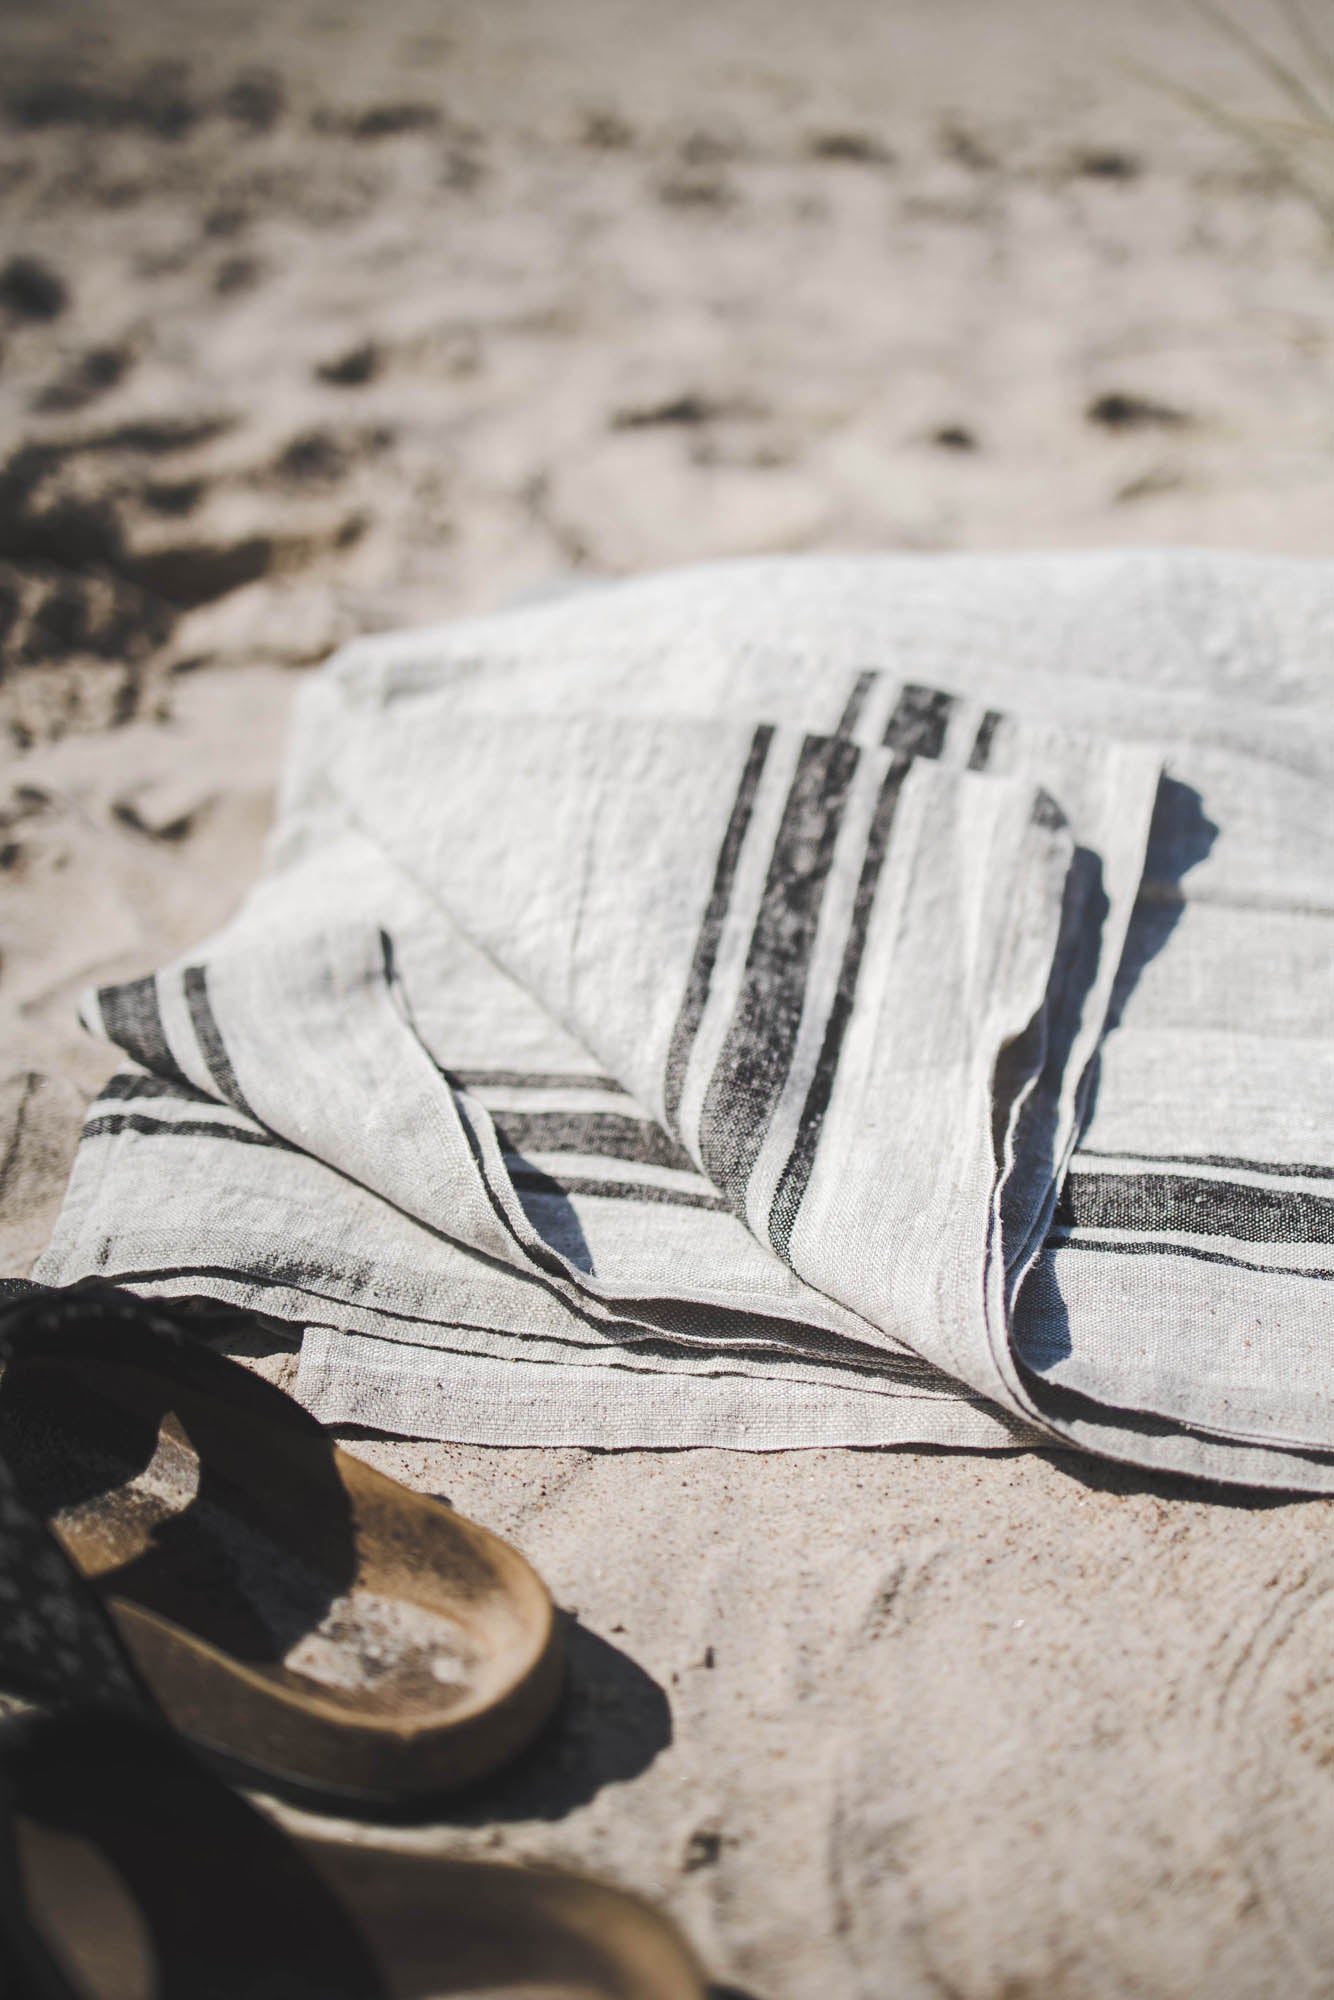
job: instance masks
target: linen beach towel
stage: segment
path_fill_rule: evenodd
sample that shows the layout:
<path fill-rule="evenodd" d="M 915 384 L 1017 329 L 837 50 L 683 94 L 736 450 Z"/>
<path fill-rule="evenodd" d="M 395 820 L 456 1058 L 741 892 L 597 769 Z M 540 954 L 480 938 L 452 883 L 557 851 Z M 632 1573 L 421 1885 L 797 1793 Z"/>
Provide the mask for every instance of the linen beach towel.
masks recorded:
<path fill-rule="evenodd" d="M 1294 1489 L 1334 1489 L 1334 565 L 1182 552 L 1065 556 L 766 559 L 599 587 L 486 619 L 355 642 L 304 687 L 267 872 L 231 925 L 171 967 L 88 997 L 84 1020 L 129 1058 L 90 1110 L 57 1234 L 33 1275 L 56 1284 L 97 1272 L 147 1293 L 214 1295 L 301 1329 L 297 1393 L 321 1419 L 429 1439 L 600 1447 L 1075 1444 L 1145 1465 Z"/>

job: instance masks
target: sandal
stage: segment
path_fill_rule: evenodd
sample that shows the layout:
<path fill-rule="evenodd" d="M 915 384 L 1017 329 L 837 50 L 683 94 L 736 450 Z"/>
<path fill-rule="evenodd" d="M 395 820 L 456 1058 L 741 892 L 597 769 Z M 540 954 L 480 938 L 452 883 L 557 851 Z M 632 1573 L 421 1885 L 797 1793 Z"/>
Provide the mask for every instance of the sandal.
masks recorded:
<path fill-rule="evenodd" d="M 623 1891 L 553 1869 L 404 1855 L 288 1836 L 261 1812 L 219 1782 L 183 1745 L 158 1727 L 89 1710 L 11 1727 L 0 1741 L 0 1971 L 8 1964 L 23 2000 L 312 2000 L 436 2000 L 465 1995 L 532 2000 L 705 2000 L 701 1975 L 688 1945 L 663 1914 Z"/>
<path fill-rule="evenodd" d="M 189 1309 L 90 1281 L 62 1290 L 34 1289 L 0 1309 L 0 1682 L 41 1699 L 66 1699 L 75 1680 L 85 1697 L 160 1715 L 242 1777 L 291 1791 L 305 1803 L 347 1807 L 400 1804 L 471 1784 L 514 1756 L 540 1729 L 560 1694 L 560 1650 L 554 1608 L 540 1577 L 508 1542 L 345 1454 L 298 1404 L 260 1376 L 215 1352 L 190 1330 Z M 61 1598 L 69 1659 L 55 1657 L 49 1613 Z M 80 1578 L 110 1622 L 75 1603 Z"/>

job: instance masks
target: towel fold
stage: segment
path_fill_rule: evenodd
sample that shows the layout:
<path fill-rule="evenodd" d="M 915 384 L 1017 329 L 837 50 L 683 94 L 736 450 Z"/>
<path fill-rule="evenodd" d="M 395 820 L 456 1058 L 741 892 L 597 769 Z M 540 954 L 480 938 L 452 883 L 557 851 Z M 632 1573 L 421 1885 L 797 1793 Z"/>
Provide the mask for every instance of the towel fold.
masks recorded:
<path fill-rule="evenodd" d="M 1334 1489 L 1334 565 L 1134 553 L 1084 557 L 796 559 L 722 566 L 593 590 L 465 625 L 358 641 L 303 689 L 267 874 L 223 933 L 160 973 L 89 996 L 84 1019 L 131 1058 L 91 1108 L 57 1233 L 34 1275 L 59 1284 L 96 1271 L 145 1291 L 209 1293 L 293 1321 L 305 1331 L 297 1391 L 320 1418 L 443 1440 L 612 1446 L 1074 1443 L 1144 1464 L 1287 1488 Z"/>

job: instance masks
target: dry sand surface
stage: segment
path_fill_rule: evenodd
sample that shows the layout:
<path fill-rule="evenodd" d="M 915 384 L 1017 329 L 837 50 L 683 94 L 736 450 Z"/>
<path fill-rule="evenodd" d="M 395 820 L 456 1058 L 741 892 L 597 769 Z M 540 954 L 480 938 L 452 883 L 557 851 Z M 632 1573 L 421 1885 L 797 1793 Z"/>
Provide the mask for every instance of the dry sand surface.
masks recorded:
<path fill-rule="evenodd" d="M 7 761 L 0 803 L 1 1268 L 24 1271 L 51 1224 L 84 1103 L 112 1063 L 73 1021 L 81 986 L 143 971 L 209 931 L 257 868 L 291 689 L 344 635 L 487 606 L 573 570 L 609 573 L 738 551 L 1188 541 L 1334 555 L 1334 263 L 1317 215 L 1264 162 L 1128 73 L 1134 61 L 1238 105 L 1267 101 L 1243 56 L 1185 5 L 1054 0 L 682 0 L 566 0 L 70 4 L 0 8 L 0 612 Z M 759 2000 L 1324 1995 L 1334 1992 L 1334 1579 L 1328 1504 L 1222 1497 L 1063 1456 L 512 1452 L 358 1441 L 357 1449 L 518 1538 L 572 1615 L 573 1696 L 561 1727 L 530 1761 L 455 1822 L 386 1838 L 581 1864 L 664 1898 L 721 1982 Z"/>

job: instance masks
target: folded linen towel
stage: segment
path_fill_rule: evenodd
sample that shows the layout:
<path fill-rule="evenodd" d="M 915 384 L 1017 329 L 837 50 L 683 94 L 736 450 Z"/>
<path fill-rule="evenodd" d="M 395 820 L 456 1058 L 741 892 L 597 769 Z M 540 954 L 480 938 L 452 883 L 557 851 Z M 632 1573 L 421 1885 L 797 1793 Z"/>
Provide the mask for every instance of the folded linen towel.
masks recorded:
<path fill-rule="evenodd" d="M 358 642 L 304 689 L 268 872 L 231 926 L 173 968 L 90 997 L 85 1018 L 133 1059 L 91 1109 L 58 1231 L 35 1276 L 60 1283 L 96 1270 L 147 1291 L 211 1293 L 297 1322 L 304 1330 L 298 1391 L 319 1416 L 411 1435 L 488 1442 L 666 1446 L 926 1443 L 989 1447 L 1062 1438 L 1138 1462 L 1290 1487 L 1333 1491 L 1334 1182 L 1334 567 L 1183 553 L 1065 557 L 801 559 L 729 565 L 599 589 L 483 621 Z"/>

